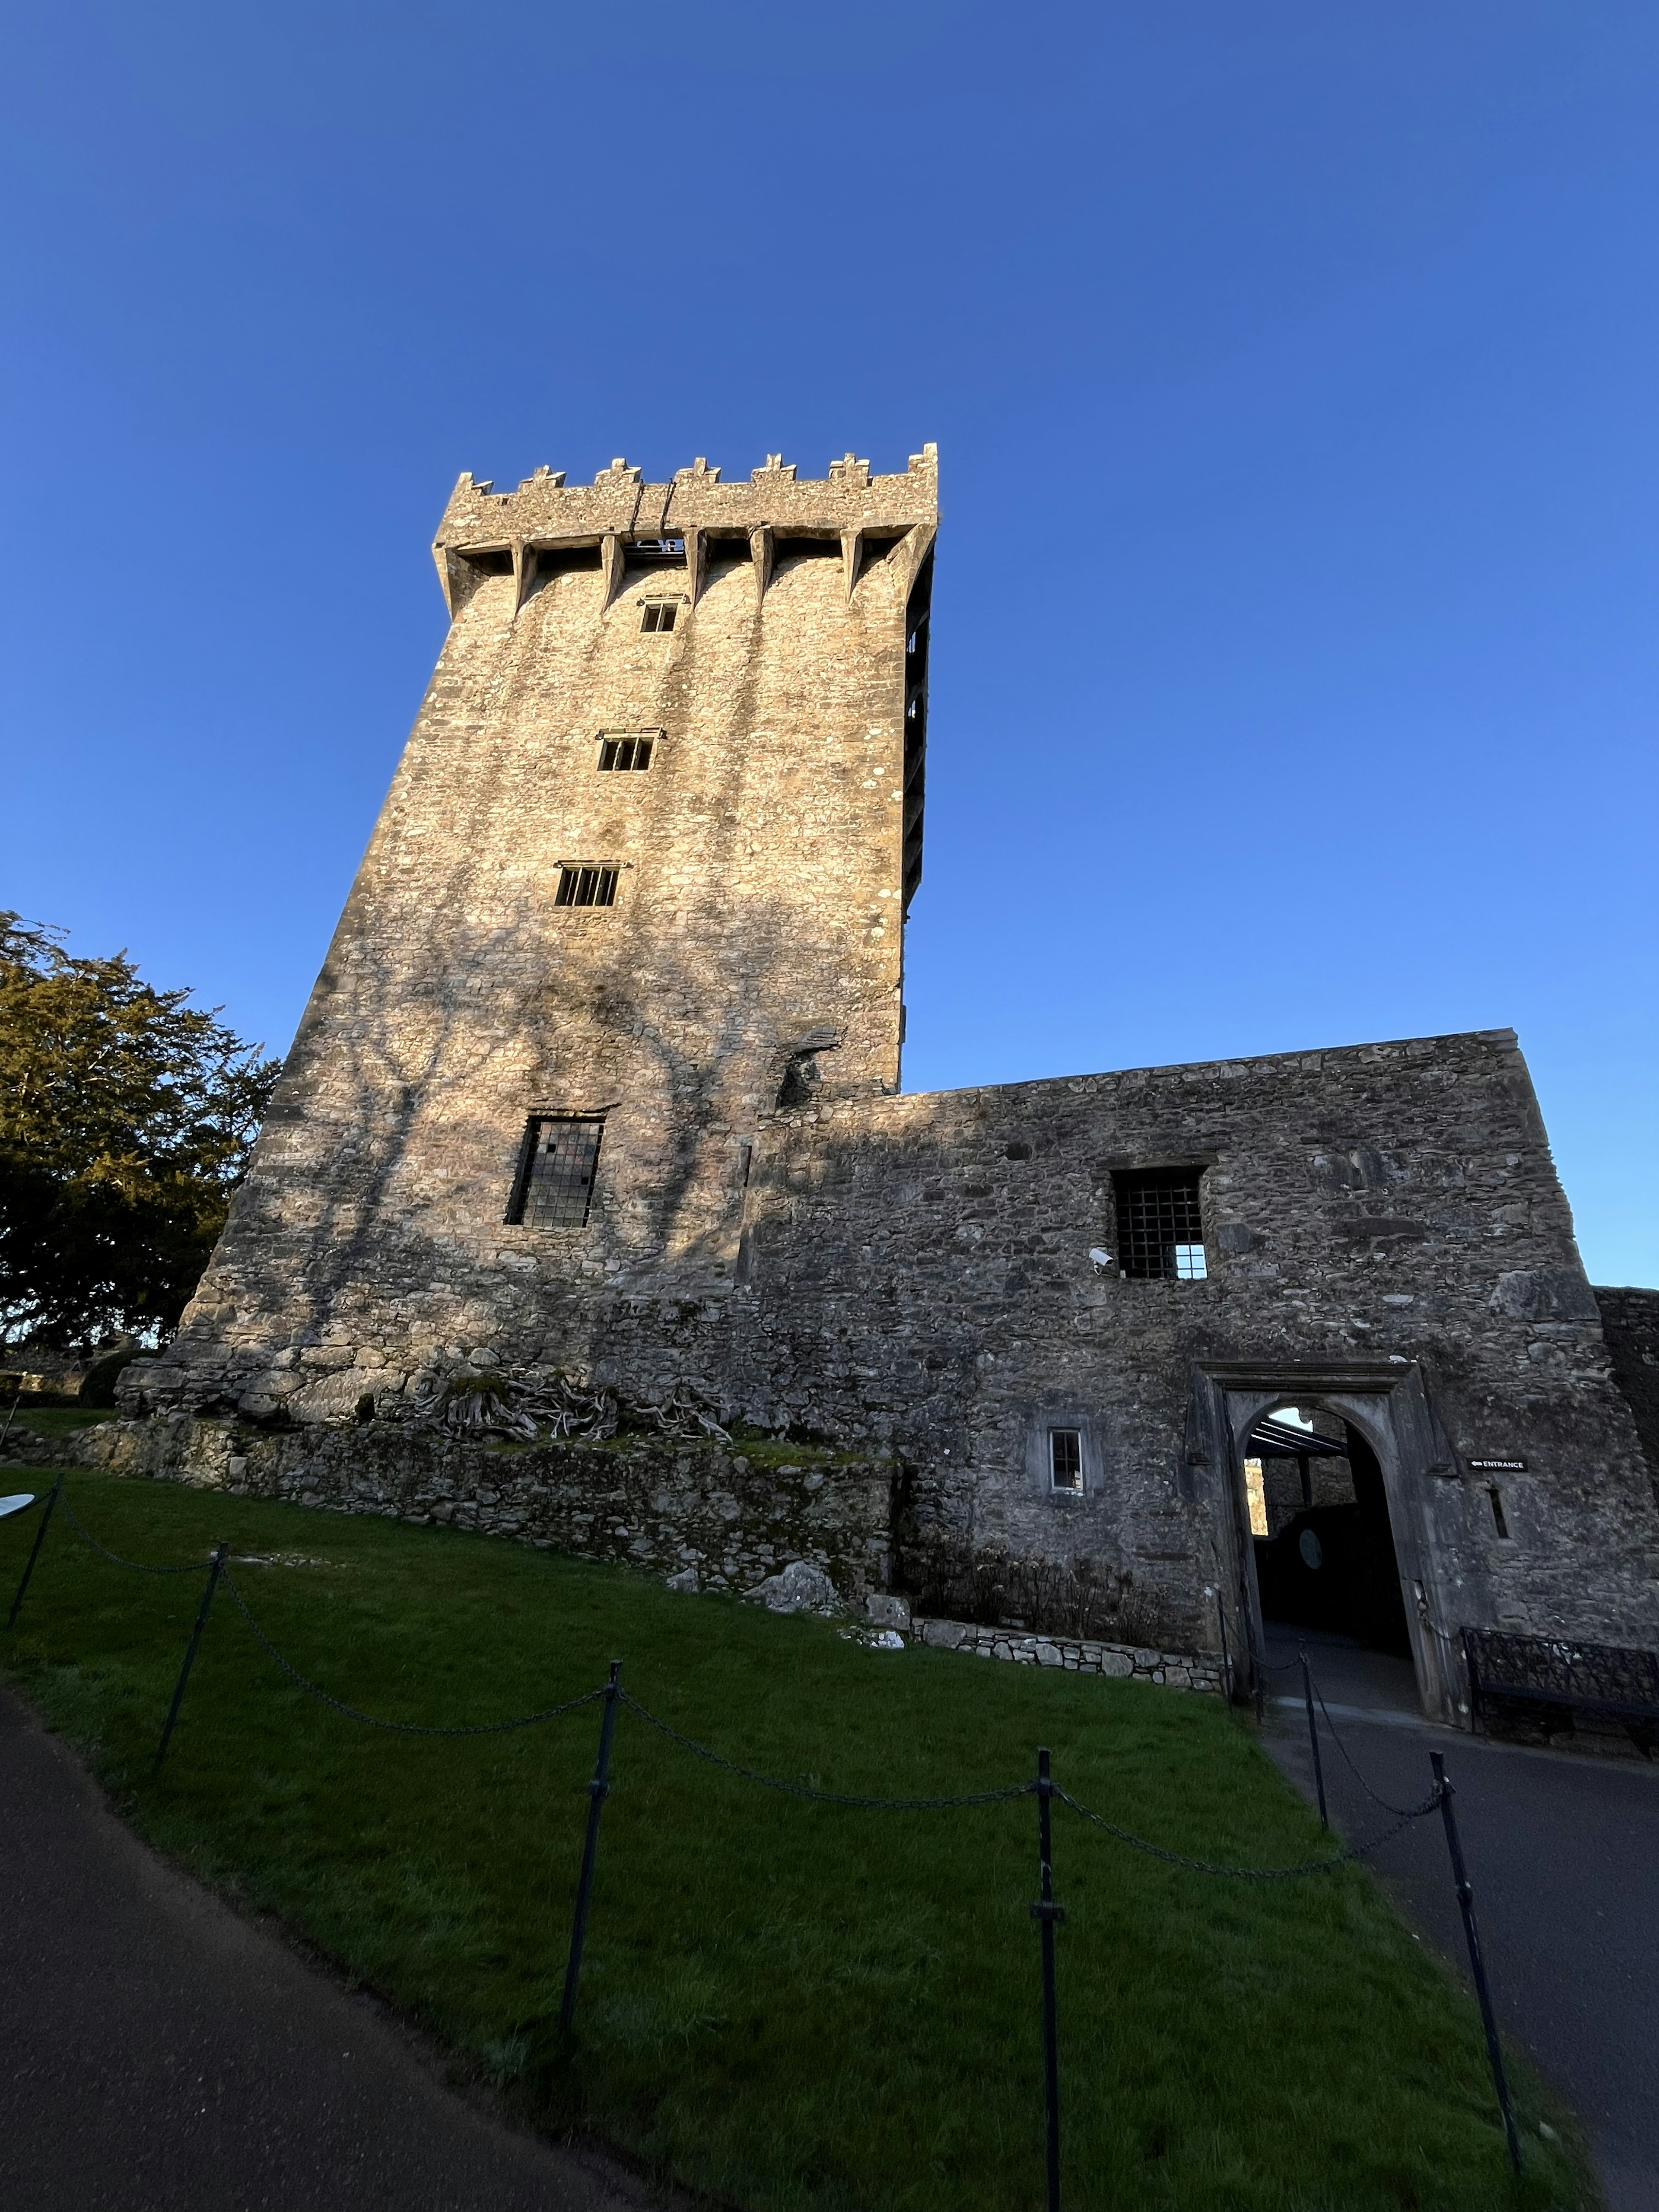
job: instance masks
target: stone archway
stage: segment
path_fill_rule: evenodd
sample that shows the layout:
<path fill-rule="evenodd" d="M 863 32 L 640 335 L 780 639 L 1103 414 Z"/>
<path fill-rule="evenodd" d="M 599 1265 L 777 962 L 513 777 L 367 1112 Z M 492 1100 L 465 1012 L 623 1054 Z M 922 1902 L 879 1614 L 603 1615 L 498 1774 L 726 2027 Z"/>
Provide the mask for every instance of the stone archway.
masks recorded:
<path fill-rule="evenodd" d="M 1245 1442 L 1257 1421 L 1278 1404 L 1318 1408 L 1336 1416 L 1365 1443 L 1380 1473 L 1419 1701 L 1425 1714 L 1456 1726 L 1468 1726 L 1467 1693 L 1457 1644 L 1457 1581 L 1439 1540 L 1443 1478 L 1452 1474 L 1451 1455 L 1431 1411 L 1420 1371 L 1410 1363 L 1367 1364 L 1339 1366 L 1213 1364 L 1201 1370 L 1195 1393 L 1197 1426 L 1227 1493 L 1217 1545 L 1224 1577 L 1231 1573 L 1237 1627 L 1233 1632 L 1254 1690 L 1261 1695 L 1264 1632 L 1244 1474 Z"/>

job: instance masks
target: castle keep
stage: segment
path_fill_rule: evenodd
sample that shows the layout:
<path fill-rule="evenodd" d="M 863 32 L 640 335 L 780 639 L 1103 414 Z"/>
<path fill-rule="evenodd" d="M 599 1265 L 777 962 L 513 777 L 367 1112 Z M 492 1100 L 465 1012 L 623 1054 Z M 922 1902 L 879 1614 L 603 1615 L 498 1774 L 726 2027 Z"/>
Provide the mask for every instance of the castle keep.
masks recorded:
<path fill-rule="evenodd" d="M 682 1551 L 688 1579 L 730 1583 L 778 1556 L 706 1527 L 759 1528 L 782 1490 L 810 1481 L 853 1596 L 889 1582 L 938 1612 L 1230 1656 L 1247 1681 L 1260 1650 L 1264 1450 L 1316 1455 L 1340 1462 L 1355 1511 L 1392 1547 L 1385 1577 L 1431 1711 L 1467 1711 L 1458 1632 L 1482 1626 L 1650 1645 L 1658 1632 L 1659 1507 L 1514 1035 L 1494 1031 L 926 1095 L 901 1094 L 904 917 L 920 882 L 937 465 L 931 446 L 890 477 L 848 455 L 810 483 L 775 459 L 734 484 L 701 462 L 655 485 L 619 460 L 586 487 L 542 471 L 507 495 L 460 478 L 434 548 L 453 624 L 222 1242 L 174 1341 L 123 1378 L 128 1412 L 223 1430 L 232 1473 L 282 1437 L 295 1492 L 420 1514 L 485 1479 L 450 1461 L 441 1482 L 387 1475 L 408 1412 L 461 1386 L 503 1407 L 580 1391 L 816 1443 L 816 1470 L 727 1466 Z M 568 1540 L 572 1495 L 612 1480 L 599 1448 L 562 1463 L 565 1521 L 537 1522 L 535 1468 L 520 1469 L 518 1526 Z M 642 1559 L 641 1520 L 674 1515 L 645 1485 L 615 1525 Z M 330 1492 L 315 1469 L 356 1455 L 368 1489 Z"/>

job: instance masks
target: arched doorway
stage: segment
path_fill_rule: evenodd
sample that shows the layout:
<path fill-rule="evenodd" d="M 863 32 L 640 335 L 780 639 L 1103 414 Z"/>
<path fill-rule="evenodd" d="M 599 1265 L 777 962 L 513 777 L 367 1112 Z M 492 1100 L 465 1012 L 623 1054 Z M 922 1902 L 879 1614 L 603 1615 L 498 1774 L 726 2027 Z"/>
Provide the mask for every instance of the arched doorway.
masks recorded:
<path fill-rule="evenodd" d="M 1189 1419 L 1188 1463 L 1225 1467 L 1229 1499 L 1217 1528 L 1218 1607 L 1237 1685 L 1260 1698 L 1280 1695 L 1303 1636 L 1328 1646 L 1318 1674 L 1327 1697 L 1421 1712 L 1456 1726 L 1468 1722 L 1457 1641 L 1462 1587 L 1447 1539 L 1458 1497 L 1444 1498 L 1453 1455 L 1415 1364 L 1392 1358 L 1314 1365 L 1216 1361 L 1198 1370 Z M 1310 1565 L 1300 1541 L 1305 1533 L 1318 1539 L 1317 1566 Z M 1291 1550 L 1301 1562 L 1276 1572 Z M 1387 1682 L 1386 1696 L 1370 1693 L 1376 1681 Z"/>
<path fill-rule="evenodd" d="M 1273 1407 L 1253 1425 L 1245 1445 L 1245 1468 L 1257 1578 L 1264 1622 L 1351 1638 L 1365 1648 L 1409 1659 L 1411 1645 L 1386 1492 L 1377 1455 L 1357 1426 L 1316 1406 L 1286 1405 Z"/>

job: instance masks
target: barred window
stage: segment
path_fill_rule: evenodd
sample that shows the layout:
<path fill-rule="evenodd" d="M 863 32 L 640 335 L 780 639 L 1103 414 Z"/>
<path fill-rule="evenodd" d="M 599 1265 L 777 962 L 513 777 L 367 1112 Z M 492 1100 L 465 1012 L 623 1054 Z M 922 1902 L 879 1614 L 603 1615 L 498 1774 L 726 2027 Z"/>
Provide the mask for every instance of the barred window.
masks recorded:
<path fill-rule="evenodd" d="M 602 737 L 599 746 L 599 768 L 601 771 L 645 771 L 650 768 L 657 732 L 652 732 Z"/>
<path fill-rule="evenodd" d="M 675 599 L 658 601 L 646 601 L 642 606 L 641 629 L 644 633 L 669 633 L 674 629 L 680 602 Z"/>
<path fill-rule="evenodd" d="M 1080 1431 L 1072 1428 L 1054 1428 L 1048 1431 L 1051 1486 L 1057 1492 L 1080 1492 L 1084 1488 Z"/>
<path fill-rule="evenodd" d="M 562 865 L 555 902 L 557 907 L 610 907 L 614 905 L 619 870 L 617 866 L 580 863 Z"/>
<path fill-rule="evenodd" d="M 1117 1209 L 1119 1265 L 1124 1278 L 1204 1280 L 1207 1273 L 1200 1201 L 1200 1167 L 1150 1170 L 1117 1173 L 1114 1177 Z"/>
<path fill-rule="evenodd" d="M 508 1224 L 543 1228 L 580 1228 L 587 1222 L 603 1126 L 603 1116 L 586 1117 L 532 1117 L 526 1126 L 519 1168 L 505 1218 Z"/>

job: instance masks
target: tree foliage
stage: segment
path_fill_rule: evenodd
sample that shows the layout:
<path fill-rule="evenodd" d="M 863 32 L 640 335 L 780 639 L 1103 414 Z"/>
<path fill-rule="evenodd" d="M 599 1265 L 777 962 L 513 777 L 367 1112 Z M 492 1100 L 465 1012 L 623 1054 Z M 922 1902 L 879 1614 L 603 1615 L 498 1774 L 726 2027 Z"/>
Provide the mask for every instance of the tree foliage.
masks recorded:
<path fill-rule="evenodd" d="M 61 933 L 0 909 L 0 1341 L 66 1345 L 123 1330 L 146 1336 L 173 1327 L 206 1265 L 273 1087 L 279 1068 L 206 1011 L 190 1007 L 188 989 L 158 991 L 142 981 L 127 955 L 76 959 L 61 950 Z"/>

